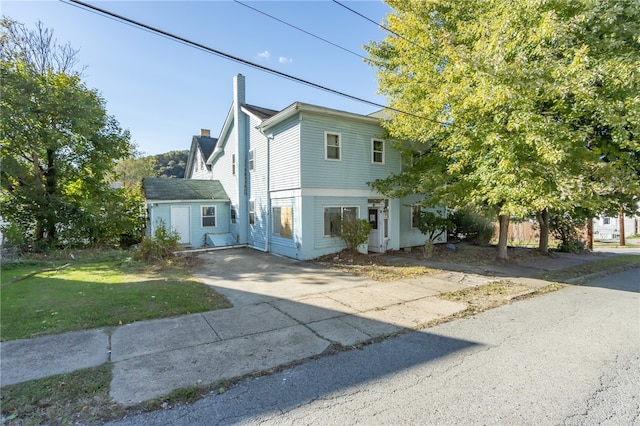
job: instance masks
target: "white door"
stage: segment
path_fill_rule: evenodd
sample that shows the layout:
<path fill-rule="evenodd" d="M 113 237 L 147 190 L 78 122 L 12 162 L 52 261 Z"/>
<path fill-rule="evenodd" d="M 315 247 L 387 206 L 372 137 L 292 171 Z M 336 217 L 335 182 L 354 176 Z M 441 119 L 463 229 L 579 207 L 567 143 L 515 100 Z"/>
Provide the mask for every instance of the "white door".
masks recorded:
<path fill-rule="evenodd" d="M 381 213 L 380 209 L 376 208 L 369 208 L 368 213 L 368 220 L 371 225 L 371 229 L 369 237 L 368 250 L 372 252 L 384 252 L 382 244 L 383 240 L 382 236 L 383 234 L 383 222 L 381 219 Z"/>
<path fill-rule="evenodd" d="M 179 244 L 190 244 L 190 207 L 171 207 L 171 229 L 177 231 L 180 236 Z"/>

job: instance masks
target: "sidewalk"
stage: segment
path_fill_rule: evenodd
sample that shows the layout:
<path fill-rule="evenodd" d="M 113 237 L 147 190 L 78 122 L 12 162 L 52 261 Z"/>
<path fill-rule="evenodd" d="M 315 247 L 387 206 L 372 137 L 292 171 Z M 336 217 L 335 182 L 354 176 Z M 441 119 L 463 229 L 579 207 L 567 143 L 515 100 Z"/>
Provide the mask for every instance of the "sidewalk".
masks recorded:
<path fill-rule="evenodd" d="M 2 386 L 100 365 L 107 362 L 114 363 L 110 394 L 116 402 L 128 406 L 165 395 L 178 388 L 211 384 L 274 368 L 332 351 L 335 345 L 351 346 L 406 329 L 420 328 L 431 321 L 452 315 L 465 309 L 466 305 L 438 299 L 440 293 L 489 283 L 506 277 L 534 289 L 549 284 L 534 278 L 544 272 L 591 261 L 602 257 L 565 255 L 510 266 L 466 268 L 462 271 L 444 271 L 439 274 L 386 283 L 363 280 L 319 269 L 297 273 L 296 264 L 266 254 L 246 251 L 218 253 L 212 263 L 229 260 L 223 256 L 231 256 L 241 264 L 250 264 L 257 270 L 252 278 L 234 273 L 209 279 L 216 290 L 230 295 L 235 308 L 166 319 L 146 321 L 116 327 L 75 332 L 38 338 L 4 342 L 0 344 L 0 375 Z M 259 266 L 261 262 L 279 272 L 273 279 L 257 280 L 264 272 Z M 280 287 L 280 281 L 289 284 Z"/>

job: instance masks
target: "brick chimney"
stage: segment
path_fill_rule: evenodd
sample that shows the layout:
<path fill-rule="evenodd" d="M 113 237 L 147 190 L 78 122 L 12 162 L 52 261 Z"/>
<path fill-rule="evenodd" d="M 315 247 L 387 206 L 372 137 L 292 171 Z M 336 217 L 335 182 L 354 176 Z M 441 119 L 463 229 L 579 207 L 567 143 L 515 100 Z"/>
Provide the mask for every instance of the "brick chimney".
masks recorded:
<path fill-rule="evenodd" d="M 210 129 L 205 129 L 201 128 L 200 131 L 200 136 L 205 137 L 210 137 Z"/>

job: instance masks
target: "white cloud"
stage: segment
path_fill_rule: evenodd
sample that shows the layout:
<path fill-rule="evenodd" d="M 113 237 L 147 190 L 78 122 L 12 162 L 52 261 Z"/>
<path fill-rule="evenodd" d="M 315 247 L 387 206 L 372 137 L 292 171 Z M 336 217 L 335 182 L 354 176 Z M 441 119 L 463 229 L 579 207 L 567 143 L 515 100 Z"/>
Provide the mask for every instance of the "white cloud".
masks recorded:
<path fill-rule="evenodd" d="M 262 59 L 267 59 L 267 61 L 270 57 L 270 54 L 268 50 L 264 50 L 266 51 L 260 52 L 258 53 L 258 57 Z"/>
<path fill-rule="evenodd" d="M 292 63 L 294 59 L 281 56 L 278 60 L 279 62 L 284 64 L 285 63 Z"/>

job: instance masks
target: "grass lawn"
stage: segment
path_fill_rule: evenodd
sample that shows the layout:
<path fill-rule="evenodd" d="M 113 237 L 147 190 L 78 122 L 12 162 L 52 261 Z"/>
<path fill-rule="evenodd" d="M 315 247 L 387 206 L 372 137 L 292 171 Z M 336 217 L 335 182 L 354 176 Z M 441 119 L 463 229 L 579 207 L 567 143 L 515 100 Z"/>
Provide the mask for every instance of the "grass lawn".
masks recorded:
<path fill-rule="evenodd" d="M 111 254 L 51 260 L 39 260 L 3 265 L 0 275 L 1 288 L 0 337 L 3 341 L 105 326 L 114 326 L 141 320 L 168 317 L 231 307 L 228 301 L 209 287 L 192 279 L 180 261 L 158 268 L 130 261 L 125 253 Z M 68 267 L 56 271 L 44 272 L 20 281 L 10 281 L 37 271 L 63 265 L 68 263 Z"/>

